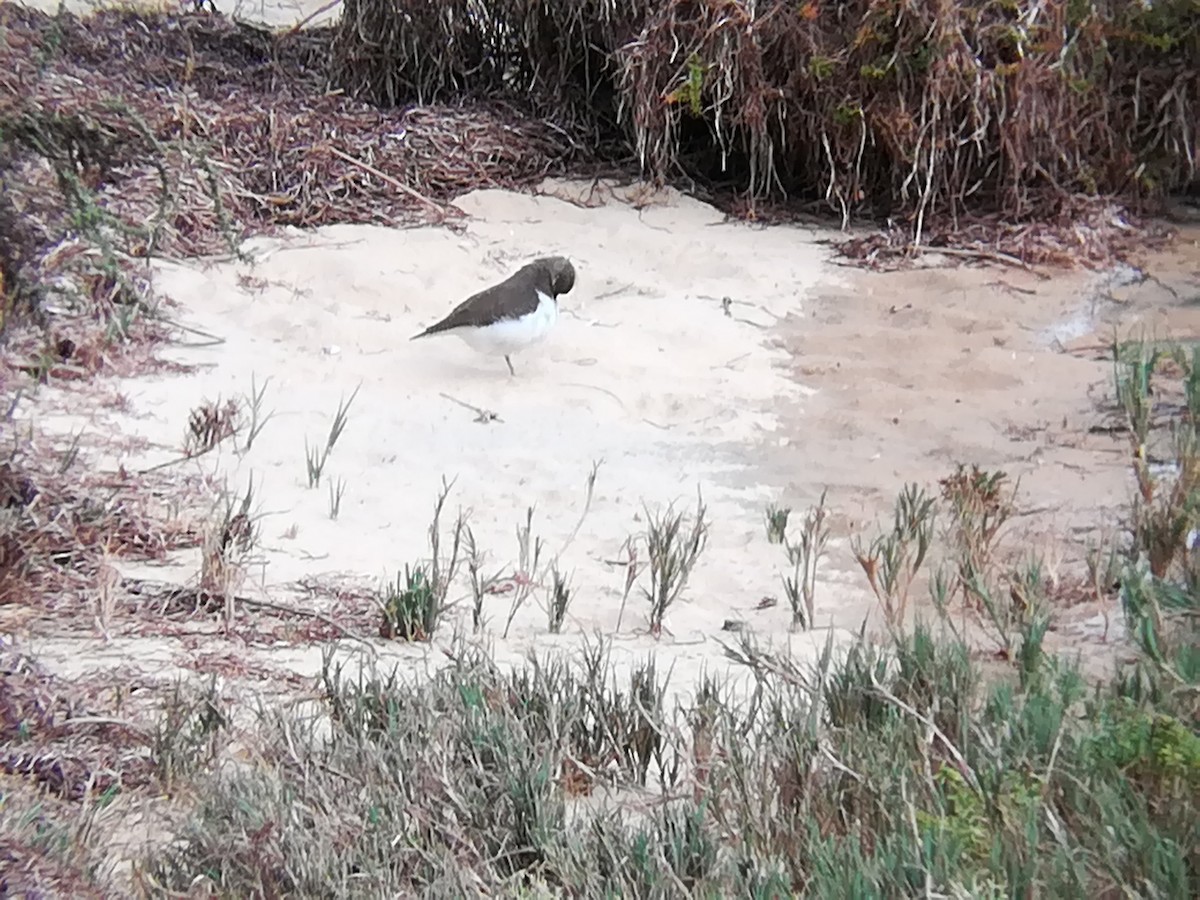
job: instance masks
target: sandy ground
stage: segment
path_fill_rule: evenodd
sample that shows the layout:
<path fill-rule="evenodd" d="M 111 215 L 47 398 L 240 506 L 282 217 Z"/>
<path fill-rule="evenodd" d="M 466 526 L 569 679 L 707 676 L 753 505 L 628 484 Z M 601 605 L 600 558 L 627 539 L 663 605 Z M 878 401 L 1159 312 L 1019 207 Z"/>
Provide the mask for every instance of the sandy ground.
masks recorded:
<path fill-rule="evenodd" d="M 479 191 L 456 201 L 469 216 L 464 232 L 344 226 L 249 242 L 247 262 L 212 260 L 156 265 L 157 288 L 179 305 L 170 314 L 191 332 L 166 352 L 195 373 L 41 389 L 17 418 L 66 437 L 82 431 L 100 466 L 142 469 L 179 458 L 189 413 L 202 402 L 244 397 L 263 384 L 269 421 L 248 454 L 230 448 L 170 467 L 182 477 L 208 478 L 237 495 L 253 483 L 260 537 L 240 595 L 320 610 L 323 597 L 370 590 L 428 555 L 427 531 L 441 479 L 454 481 L 447 512 L 466 511 L 488 574 L 516 575 L 517 529 L 533 506 L 533 533 L 572 578 L 574 598 L 563 635 L 547 634 L 544 586 L 536 589 L 503 638 L 512 594 L 489 595 L 480 634 L 503 663 L 608 635 L 619 667 L 656 655 L 684 695 L 702 672 L 738 673 L 723 655 L 727 620 L 742 620 L 758 641 L 811 661 L 831 636 L 840 644 L 879 612 L 849 549 L 850 535 L 870 533 L 906 481 L 932 489 L 962 461 L 1020 478 L 1022 514 L 1012 525 L 1012 540 L 1044 556 L 1051 575 L 1078 573 L 1085 548 L 1110 532 L 1131 490 L 1126 447 L 1118 436 L 1090 432 L 1111 389 L 1106 347 L 1113 333 L 1200 340 L 1200 229 L 1186 230 L 1171 254 L 1138 261 L 1155 279 L 1131 279 L 1128 272 L 1038 274 L 929 256 L 911 272 L 873 274 L 833 263 L 830 230 L 742 225 L 680 194 L 550 182 L 538 196 Z M 317 674 L 325 644 L 231 640 L 209 622 L 182 638 L 144 638 L 117 613 L 107 635 L 99 634 L 85 601 L 70 628 L 19 625 L 16 636 L 48 666 L 70 676 L 135 668 L 154 680 L 199 670 L 194 657 L 247 661 L 279 678 Z M 517 376 L 454 339 L 407 340 L 469 294 L 538 255 L 568 255 L 579 275 L 550 341 L 516 360 Z M 646 529 L 645 509 L 692 508 L 700 488 L 712 523 L 708 546 L 660 641 L 648 635 L 642 576 L 621 619 L 622 544 Z M 796 522 L 828 487 L 834 539 L 818 585 L 816 630 L 792 635 L 779 580 L 787 565 L 781 547 L 767 543 L 762 515 L 768 501 L 791 507 Z M 1100 668 L 1112 662 L 1120 632 L 1117 610 L 1088 603 L 1060 610 L 1051 642 Z M 462 603 L 432 646 L 371 641 L 382 661 L 420 670 L 439 665 L 453 629 L 469 627 L 465 577 L 451 596 Z M 196 585 L 201 554 L 194 550 L 159 566 L 118 565 L 127 586 L 140 578 Z M 319 487 L 307 486 L 304 444 L 322 445 L 339 404 L 358 390 Z M 237 16 L 287 26 L 322 4 L 241 3 Z M 330 485 L 344 485 L 339 517 L 330 517 Z M 599 463 L 594 496 L 584 516 L 587 474 Z M 268 689 L 249 675 L 239 682 L 253 697 Z M 362 642 L 345 640 L 338 652 L 362 654 Z"/>
<path fill-rule="evenodd" d="M 587 474 L 600 463 L 592 505 L 560 562 L 577 589 L 565 635 L 548 638 L 540 590 L 516 617 L 508 640 L 497 642 L 498 656 L 515 660 L 532 648 L 616 633 L 625 569 L 613 565 L 626 538 L 645 529 L 645 512 L 676 502 L 690 511 L 701 489 L 712 525 L 708 547 L 658 646 L 686 687 L 701 670 L 723 662 L 717 638 L 726 619 L 743 617 L 765 595 L 778 595 L 783 552 L 764 538 L 763 505 L 783 497 L 764 477 L 764 452 L 789 445 L 782 417 L 802 415 L 810 390 L 791 372 L 792 356 L 775 336 L 780 320 L 804 314 L 806 296 L 837 280 L 812 232 L 797 228 L 759 229 L 729 222 L 709 207 L 667 191 L 640 209 L 611 196 L 600 208 L 586 209 L 560 198 L 484 191 L 457 201 L 472 218 L 465 233 L 349 226 L 248 244 L 253 263 L 160 264 L 156 284 L 180 304 L 179 322 L 221 343 L 170 349 L 168 357 L 202 368 L 194 376 L 135 379 L 118 385 L 129 411 L 117 414 L 91 403 L 86 427 L 122 446 L 139 439 L 154 448 L 134 456 L 117 452 L 106 463 L 140 469 L 179 457 L 188 412 L 203 401 L 250 394 L 252 381 L 267 388 L 262 411 L 273 416 L 247 455 L 220 452 L 178 466 L 181 474 L 213 474 L 237 493 L 253 479 L 261 530 L 261 554 L 241 592 L 280 601 L 299 579 L 377 583 L 427 553 L 426 533 L 440 482 L 454 481 L 449 510 L 466 509 L 488 572 L 513 573 L 517 555 L 516 528 L 534 506 L 533 534 L 544 539 L 546 559 L 562 551 L 584 514 Z M 547 252 L 569 255 L 579 275 L 551 341 L 517 359 L 514 378 L 500 360 L 477 356 L 456 338 L 409 342 L 409 337 L 480 287 Z M 38 655 L 72 668 L 149 657 L 117 630 L 113 642 L 59 638 L 40 643 Z M 358 388 L 346 426 L 317 489 L 307 486 L 304 443 L 323 444 L 338 405 Z M 634 592 L 624 618 L 617 656 L 638 659 L 657 643 L 646 634 L 645 602 Z M 78 394 L 43 393 L 41 423 L 79 429 Z M 168 571 L 125 566 L 123 575 L 195 582 L 199 553 L 182 556 Z M 786 637 L 789 614 L 782 605 L 753 615 L 755 630 Z M 306 675 L 318 670 L 321 646 L 273 654 Z M 488 637 L 503 632 L 511 596 L 498 594 L 487 603 Z M 839 586 L 833 575 L 824 597 L 830 609 L 848 608 L 859 589 Z M 825 643 L 824 628 L 787 638 L 805 655 Z M 338 518 L 331 521 L 329 483 L 346 485 Z M 577 199 L 591 193 L 588 186 L 553 185 L 548 192 Z M 497 416 L 481 423 L 475 408 Z"/>
<path fill-rule="evenodd" d="M 502 639 L 511 594 L 488 597 L 481 639 L 494 642 L 498 659 L 516 662 L 532 649 L 569 648 L 596 634 L 613 636 L 616 662 L 632 663 L 654 650 L 684 691 L 702 671 L 730 671 L 721 647 L 726 619 L 743 619 L 758 638 L 809 660 L 832 634 L 843 641 L 876 609 L 848 549 L 848 535 L 868 529 L 907 480 L 933 488 L 959 461 L 1004 470 L 1021 479 L 1023 515 L 1013 528 L 1056 567 L 1076 561 L 1129 497 L 1125 448 L 1113 436 L 1088 434 L 1111 375 L 1103 351 L 1112 329 L 1189 339 L 1200 331 L 1200 260 L 1195 233 L 1186 235 L 1173 255 L 1147 264 L 1163 283 L 1123 284 L 1119 273 L 1062 275 L 1048 281 L 1016 269 L 937 267 L 874 275 L 832 264 L 826 231 L 732 223 L 711 208 L 673 192 L 590 190 L 590 185 L 555 183 L 536 196 L 482 190 L 457 201 L 470 218 L 464 232 L 345 226 L 249 243 L 251 260 L 158 264 L 157 285 L 180 305 L 172 315 L 192 331 L 166 355 L 197 368 L 194 374 L 101 382 L 89 391 L 121 393 L 123 412 L 74 390 L 45 389 L 20 414 L 64 435 L 85 429 L 91 445 L 111 448 L 101 465 L 143 468 L 179 458 L 189 411 L 203 402 L 248 395 L 253 382 L 266 388 L 262 411 L 272 416 L 248 454 L 228 448 L 175 466 L 180 475 L 210 476 L 236 494 L 253 481 L 261 539 L 241 594 L 285 603 L 313 603 L 296 583 L 373 586 L 425 556 L 432 506 L 443 478 L 454 482 L 448 508 L 466 510 L 488 573 L 516 573 L 517 529 L 533 506 L 533 532 L 573 578 L 575 596 L 563 635 L 548 635 L 538 589 Z M 517 375 L 454 338 L 412 342 L 407 339 L 467 295 L 540 254 L 569 255 L 579 274 L 551 340 L 515 360 Z M 660 641 L 647 635 L 646 605 L 636 588 L 617 632 L 625 570 L 614 563 L 626 538 L 645 530 L 645 508 L 692 507 L 700 487 L 712 522 L 708 546 Z M 792 635 L 780 588 L 784 554 L 764 537 L 763 506 L 774 501 L 802 512 L 828 486 L 834 536 L 818 589 L 816 631 Z M 180 669 L 180 645 L 122 635 L 119 614 L 108 639 L 83 629 L 23 636 L 43 661 L 72 675 L 131 662 L 160 677 Z M 205 632 L 203 649 L 229 651 L 309 677 L 319 671 L 322 645 L 245 646 Z M 1097 636 L 1104 611 L 1088 606 L 1063 612 L 1057 638 L 1063 646 L 1111 658 Z M 316 489 L 307 486 L 304 443 L 323 444 L 338 405 L 356 391 L 345 430 Z M 122 575 L 195 584 L 201 562 L 198 550 L 161 567 L 123 566 Z M 378 641 L 384 659 L 433 664 L 437 651 Z M 331 520 L 329 484 L 344 483 L 339 518 Z M 587 475 L 600 462 L 591 508 L 584 514 Z M 773 609 L 753 610 L 764 595 L 781 600 Z M 440 640 L 469 615 L 459 608 Z"/>
<path fill-rule="evenodd" d="M 233 18 L 273 28 L 287 28 L 307 19 L 307 24 L 314 26 L 330 25 L 340 16 L 340 2 L 330 6 L 330 0 L 203 0 L 205 10 L 209 9 L 210 2 L 222 13 Z M 85 15 L 101 8 L 125 8 L 145 10 L 171 10 L 196 8 L 192 0 L 17 0 L 25 6 L 51 13 L 62 7 L 68 12 L 78 15 Z"/>
<path fill-rule="evenodd" d="M 1112 539 L 1119 523 L 1125 521 L 1133 487 L 1127 438 L 1103 430 L 1113 397 L 1112 338 L 1166 340 L 1195 344 L 1200 338 L 1200 228 L 1187 226 L 1170 253 L 1147 254 L 1137 262 L 1141 272 L 1122 265 L 1101 273 L 1055 273 L 1036 277 L 1013 269 L 939 268 L 887 274 L 856 274 L 850 290 L 822 288 L 808 305 L 808 319 L 788 322 L 786 345 L 796 351 L 792 370 L 816 391 L 802 415 L 785 419 L 782 429 L 821 460 L 817 469 L 847 516 L 847 530 L 887 508 L 903 480 L 933 486 L 960 462 L 1006 472 L 1020 483 L 1020 514 L 1008 530 L 1007 545 L 1044 559 L 1046 575 L 1062 584 L 1081 574 L 1087 548 Z M 1080 656 L 1092 669 L 1105 668 L 1119 651 L 1101 636 L 1121 637 L 1119 609 L 1090 604 L 1058 609 L 1050 645 Z M 793 496 L 804 483 L 794 477 L 771 479 Z M 789 463 L 780 460 L 775 471 L 785 476 Z"/>

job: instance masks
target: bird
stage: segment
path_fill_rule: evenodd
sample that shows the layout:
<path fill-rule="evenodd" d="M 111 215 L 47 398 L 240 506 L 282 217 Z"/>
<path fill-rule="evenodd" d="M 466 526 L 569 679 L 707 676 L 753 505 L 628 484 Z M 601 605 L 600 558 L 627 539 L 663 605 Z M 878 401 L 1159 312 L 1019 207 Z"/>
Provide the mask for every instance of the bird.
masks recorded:
<path fill-rule="evenodd" d="M 558 296 L 571 292 L 576 276 L 574 266 L 566 257 L 550 256 L 534 259 L 503 281 L 476 293 L 464 300 L 442 319 L 409 339 L 414 340 L 440 334 L 455 334 L 477 352 L 504 357 L 511 376 L 516 376 L 511 356 L 545 339 L 558 319 Z"/>

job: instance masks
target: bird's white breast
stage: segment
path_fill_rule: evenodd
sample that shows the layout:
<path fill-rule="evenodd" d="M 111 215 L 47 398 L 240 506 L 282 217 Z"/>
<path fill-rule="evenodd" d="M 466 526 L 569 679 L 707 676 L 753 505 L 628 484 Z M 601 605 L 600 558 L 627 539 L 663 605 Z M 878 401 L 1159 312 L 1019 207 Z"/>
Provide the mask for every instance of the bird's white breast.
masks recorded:
<path fill-rule="evenodd" d="M 558 315 L 557 305 L 554 298 L 538 291 L 539 304 L 535 310 L 520 318 L 502 320 L 480 328 L 462 328 L 455 331 L 470 347 L 478 352 L 502 355 L 510 355 L 544 339 L 556 323 Z"/>

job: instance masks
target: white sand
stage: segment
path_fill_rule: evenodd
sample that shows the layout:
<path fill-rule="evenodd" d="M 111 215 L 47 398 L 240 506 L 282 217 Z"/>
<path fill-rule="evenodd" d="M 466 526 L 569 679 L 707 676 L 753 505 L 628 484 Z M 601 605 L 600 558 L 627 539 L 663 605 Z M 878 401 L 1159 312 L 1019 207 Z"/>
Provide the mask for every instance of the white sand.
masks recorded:
<path fill-rule="evenodd" d="M 289 28 L 312 14 L 308 24 L 314 27 L 332 25 L 340 15 L 341 3 L 325 10 L 329 0 L 212 0 L 218 10 L 231 18 L 271 28 Z M 191 11 L 194 6 L 192 0 L 16 0 L 22 5 L 53 14 L 62 6 L 68 12 L 82 17 L 101 9 L 122 8 L 149 11 Z M 209 9 L 209 0 L 205 0 L 205 11 Z"/>
<path fill-rule="evenodd" d="M 634 589 L 614 654 L 631 660 L 658 646 L 683 689 L 705 668 L 725 666 L 718 638 L 736 642 L 721 624 L 744 616 L 762 641 L 789 642 L 806 658 L 825 643 L 829 630 L 789 636 L 790 613 L 779 589 L 785 553 L 765 538 L 764 505 L 780 497 L 757 471 L 764 451 L 787 442 L 776 431 L 780 404 L 795 412 L 808 392 L 786 370 L 790 356 L 775 345 L 776 322 L 803 314 L 804 297 L 819 282 L 833 279 L 813 232 L 799 228 L 757 228 L 731 222 L 701 203 L 664 190 L 640 210 L 614 196 L 597 209 L 584 209 L 554 197 L 481 190 L 456 201 L 470 216 L 464 235 L 437 228 L 408 230 L 343 225 L 282 239 L 254 239 L 246 246 L 255 263 L 158 264 L 157 287 L 180 304 L 179 322 L 223 339 L 219 346 L 170 348 L 167 357 L 203 367 L 195 375 L 139 378 L 121 384 L 132 414 L 111 417 L 109 430 L 149 440 L 157 449 L 122 462 L 140 468 L 179 456 L 188 413 L 201 402 L 250 394 L 252 378 L 267 386 L 263 409 L 273 416 L 248 454 L 238 457 L 230 447 L 177 467 L 181 472 L 215 475 L 237 493 L 253 478 L 261 521 L 261 566 L 252 571 L 242 593 L 294 603 L 287 586 L 300 578 L 344 576 L 381 580 L 428 555 L 426 532 L 441 479 L 454 480 L 448 511 L 465 508 L 489 572 L 515 572 L 517 527 L 534 506 L 534 534 L 545 540 L 547 558 L 559 552 L 580 520 L 592 462 L 602 460 L 591 509 L 561 561 L 576 590 L 564 636 L 548 636 L 540 590 L 515 619 L 509 639 L 496 641 L 498 658 L 514 660 L 533 647 L 570 646 L 587 636 L 615 634 L 625 569 L 611 565 L 626 538 L 645 531 L 644 503 L 656 511 L 672 501 L 691 512 L 700 486 L 712 520 L 709 543 L 680 602 L 668 612 L 660 642 L 647 635 L 646 602 Z M 578 269 L 575 289 L 560 299 L 560 321 L 547 342 L 514 359 L 516 378 L 501 359 L 478 355 L 453 336 L 410 343 L 410 337 L 468 295 L 543 254 L 566 254 Z M 307 487 L 304 444 L 323 445 L 337 406 L 362 384 L 318 489 Z M 829 625 L 828 611 L 858 600 L 862 589 L 821 586 L 817 625 Z M 511 597 L 496 594 L 486 604 L 485 641 L 502 633 Z M 305 674 L 317 671 L 320 646 L 271 654 Z M 77 643 L 53 641 L 41 649 L 46 661 L 74 656 Z M 180 556 L 173 577 L 195 582 L 197 552 Z M 346 483 L 339 519 L 331 521 L 328 482 Z M 500 417 L 486 424 L 449 396 Z M 781 599 L 773 610 L 750 611 L 765 594 Z M 558 195 L 588 191 L 590 186 L 548 185 Z M 413 650 L 380 642 L 385 652 L 413 659 Z M 88 659 L 129 657 L 112 646 Z"/>
<path fill-rule="evenodd" d="M 873 609 L 844 537 L 866 531 L 906 480 L 933 488 L 960 460 L 1003 469 L 1021 481 L 1023 498 L 1050 512 L 1021 522 L 1039 548 L 1069 532 L 1083 539 L 1119 514 L 1130 484 L 1125 451 L 1109 437 L 1085 434 L 1112 376 L 1106 361 L 1063 349 L 1107 342 L 1111 327 L 1148 323 L 1164 336 L 1197 334 L 1198 309 L 1180 300 L 1199 279 L 1194 228 L 1173 258 L 1155 260 L 1184 293 L 1101 293 L 1080 274 L 1046 282 L 1012 269 L 938 269 L 932 255 L 920 271 L 836 276 L 817 240 L 833 233 L 729 223 L 705 205 L 665 191 L 641 211 L 618 199 L 588 210 L 560 200 L 484 190 L 456 201 L 470 216 L 465 233 L 344 226 L 249 244 L 256 263 L 158 264 L 158 287 L 179 302 L 181 321 L 222 338 L 220 346 L 173 348 L 170 356 L 207 367 L 192 376 L 143 378 L 43 390 L 20 414 L 66 436 L 85 428 L 85 447 L 142 438 L 159 446 L 148 453 L 108 459 L 136 468 L 177 457 L 190 410 L 204 400 L 242 396 L 270 377 L 264 406 L 275 415 L 248 456 L 223 451 L 173 469 L 182 476 L 210 476 L 239 492 L 253 475 L 262 526 L 261 563 L 241 592 L 299 604 L 289 587 L 299 577 L 376 584 L 427 554 L 426 531 L 440 480 L 456 479 L 450 509 L 467 508 L 489 572 L 513 570 L 516 528 L 535 505 L 534 531 L 555 555 L 576 525 L 593 461 L 602 460 L 592 511 L 561 560 L 577 591 L 565 635 L 548 636 L 536 595 L 495 651 L 510 662 L 531 648 L 574 647 L 588 634 L 614 635 L 624 570 L 608 565 L 627 536 L 645 529 L 642 504 L 692 503 L 701 485 L 713 524 L 709 546 L 660 643 L 645 635 L 645 603 L 635 589 L 614 649 L 619 661 L 637 659 L 656 648 L 683 688 L 705 667 L 725 667 L 719 644 L 725 619 L 745 617 L 758 639 L 792 644 L 792 653 L 808 659 L 832 632 L 843 640 Z M 410 343 L 407 339 L 470 293 L 549 252 L 573 259 L 579 280 L 548 343 L 514 360 L 518 377 L 453 338 Z M 783 551 L 765 540 L 762 515 L 767 500 L 786 502 L 799 514 L 828 485 L 835 538 L 817 590 L 818 631 L 790 636 L 786 606 L 750 611 L 763 595 L 779 597 Z M 33 643 L 44 661 L 71 673 L 129 662 L 166 675 L 191 651 L 176 642 L 121 637 L 119 621 L 112 641 L 40 634 Z M 304 441 L 323 442 L 338 403 L 362 384 L 319 489 L 305 485 Z M 215 635 L 202 639 L 205 652 L 257 655 L 306 675 L 318 669 L 321 647 L 244 648 Z M 224 13 L 282 27 L 322 5 L 318 0 L 218 2 Z M 125 575 L 196 581 L 200 554 L 193 551 L 166 568 L 122 565 Z M 385 657 L 436 665 L 437 650 L 378 642 Z M 485 642 L 502 632 L 510 597 L 489 599 Z M 329 520 L 328 481 L 346 483 L 340 519 Z M 119 413 L 99 402 L 104 391 L 128 397 L 131 410 Z M 494 412 L 500 419 L 483 425 L 462 404 Z M 68 0 L 68 9 L 87 10 L 93 0 Z M 53 11 L 58 0 L 24 0 Z M 549 186 L 582 196 L 583 186 Z"/>

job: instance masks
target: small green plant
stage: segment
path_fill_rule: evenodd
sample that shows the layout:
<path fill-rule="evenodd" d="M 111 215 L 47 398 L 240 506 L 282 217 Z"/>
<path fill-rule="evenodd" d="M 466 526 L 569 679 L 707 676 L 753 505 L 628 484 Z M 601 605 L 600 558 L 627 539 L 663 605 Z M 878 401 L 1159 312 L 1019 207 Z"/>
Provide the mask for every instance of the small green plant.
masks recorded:
<path fill-rule="evenodd" d="M 673 504 L 660 514 L 654 513 L 644 506 L 647 523 L 645 541 L 651 585 L 642 591 L 650 604 L 650 632 L 656 637 L 661 635 L 664 614 L 685 589 L 688 579 L 707 542 L 708 528 L 705 505 L 698 489 L 696 513 L 689 519 L 684 513 L 675 511 Z"/>
<path fill-rule="evenodd" d="M 1142 653 L 1138 662 L 1124 677 L 1121 690 L 1126 697 L 1141 702 L 1161 699 L 1164 680 L 1176 691 L 1200 682 L 1200 640 L 1197 635 L 1200 588 L 1200 556 L 1195 547 L 1196 528 L 1200 525 L 1200 444 L 1195 415 L 1200 406 L 1200 378 L 1197 374 L 1198 353 L 1194 347 L 1191 354 L 1178 347 L 1161 347 L 1151 351 L 1139 341 L 1113 356 L 1126 365 L 1125 375 L 1117 381 L 1118 400 L 1130 425 L 1135 492 L 1131 508 L 1131 545 L 1119 577 L 1119 594 L 1128 632 Z M 1184 402 L 1180 405 L 1162 403 L 1157 411 L 1166 418 L 1169 453 L 1165 462 L 1154 466 L 1147 448 L 1151 433 L 1162 426 L 1155 418 L 1150 398 L 1156 395 L 1167 396 L 1181 389 Z M 1156 377 L 1164 379 L 1177 374 L 1181 384 L 1153 383 Z"/>
<path fill-rule="evenodd" d="M 412 568 L 406 565 L 402 575 L 398 573 L 394 582 L 386 583 L 382 603 L 382 620 L 380 628 L 380 636 L 386 639 L 397 639 L 407 641 L 428 641 L 433 637 L 444 610 L 442 600 L 424 569 L 419 566 Z"/>
<path fill-rule="evenodd" d="M 242 405 L 248 418 L 244 444 L 240 451 L 247 454 L 269 420 L 274 416 L 274 411 L 263 413 L 263 405 L 267 387 L 271 380 L 271 376 L 266 377 L 260 387 L 256 382 L 255 375 L 251 373 L 251 393 L 243 397 Z"/>
<path fill-rule="evenodd" d="M 1121 555 L 1117 541 L 1111 531 L 1102 531 L 1097 539 L 1088 541 L 1085 551 L 1086 585 L 1091 597 L 1099 604 L 1104 622 L 1103 640 L 1108 641 L 1110 626 L 1109 606 L 1118 586 L 1121 566 Z"/>
<path fill-rule="evenodd" d="M 1115 767 L 1144 788 L 1166 796 L 1179 796 L 1185 792 L 1195 796 L 1200 789 L 1200 735 L 1174 715 L 1142 709 L 1127 699 L 1112 701 L 1101 709 L 1100 727 L 1082 748 L 1086 758 L 1096 764 Z"/>
<path fill-rule="evenodd" d="M 330 519 L 336 521 L 340 514 L 340 509 L 346 486 L 344 479 L 339 478 L 329 484 L 329 515 Z"/>
<path fill-rule="evenodd" d="M 886 78 L 891 71 L 891 67 L 888 60 L 884 60 L 882 65 L 875 63 L 863 64 L 860 68 L 860 75 L 864 80 L 871 81 L 880 81 Z"/>
<path fill-rule="evenodd" d="M 551 577 L 547 607 L 548 627 L 549 632 L 553 634 L 560 634 L 570 603 L 572 591 L 569 578 L 563 575 L 556 565 L 551 567 L 550 573 Z"/>
<path fill-rule="evenodd" d="M 467 528 L 465 517 L 460 510 L 451 529 L 451 543 L 448 556 L 442 556 L 442 520 L 446 502 L 454 484 L 443 479 L 442 487 L 435 501 L 433 515 L 429 530 L 430 558 L 428 562 L 405 568 L 404 573 L 398 573 L 395 582 L 385 585 L 383 596 L 379 603 L 382 612 L 380 635 L 386 638 L 397 638 L 410 641 L 430 641 L 448 606 L 447 595 L 462 561 L 463 541 Z"/>
<path fill-rule="evenodd" d="M 1200 605 L 1196 594 L 1168 581 L 1157 579 L 1140 567 L 1128 565 L 1122 575 L 1120 596 L 1128 631 L 1148 662 L 1159 670 L 1167 672 L 1172 679 L 1184 683 L 1200 682 L 1200 652 L 1196 624 L 1200 619 Z"/>
<path fill-rule="evenodd" d="M 833 74 L 836 64 L 836 60 L 824 56 L 814 55 L 808 61 L 807 69 L 810 76 L 817 81 L 822 81 L 829 78 Z"/>
<path fill-rule="evenodd" d="M 699 55 L 693 52 L 687 59 L 685 81 L 680 87 L 668 95 L 668 102 L 675 104 L 682 103 L 687 105 L 689 111 L 693 116 L 700 117 L 703 111 L 702 103 L 704 82 L 708 68 Z"/>
<path fill-rule="evenodd" d="M 1182 363 L 1185 370 L 1184 385 L 1183 384 L 1187 419 L 1195 427 L 1200 427 L 1200 343 L 1195 343 L 1192 348 L 1190 356 L 1180 353 L 1186 360 Z"/>
<path fill-rule="evenodd" d="M 798 542 L 786 544 L 787 555 L 792 568 L 791 574 L 783 577 L 784 591 L 792 611 L 792 629 L 812 628 L 814 624 L 816 577 L 820 560 L 825 552 L 829 534 L 825 501 L 827 492 L 823 490 L 817 505 L 807 512 Z"/>
<path fill-rule="evenodd" d="M 863 110 L 861 106 L 856 103 L 843 103 L 836 107 L 833 112 L 833 122 L 840 127 L 846 127 L 858 123 L 863 117 Z"/>
<path fill-rule="evenodd" d="M 323 470 L 333 449 L 344 430 L 348 421 L 348 411 L 362 385 L 360 384 L 351 395 L 348 400 L 344 399 L 340 401 L 323 448 L 310 447 L 305 437 L 305 443 L 306 469 L 309 489 L 319 485 Z"/>
<path fill-rule="evenodd" d="M 1026 689 L 1034 688 L 1036 680 L 1040 678 L 1047 665 L 1048 656 L 1044 647 L 1045 638 L 1050 629 L 1052 622 L 1051 616 L 1045 605 L 1039 605 L 1026 616 L 1020 632 L 1021 641 L 1017 649 L 1016 658 L 1021 686 Z"/>
<path fill-rule="evenodd" d="M 532 529 L 533 507 L 528 507 L 524 525 L 517 528 L 518 554 L 517 570 L 514 575 L 514 585 L 513 596 L 502 637 L 507 638 L 514 618 L 530 597 L 539 580 L 540 566 L 544 544 L 541 538 L 533 536 Z"/>
<path fill-rule="evenodd" d="M 1200 408 L 1200 376 L 1195 369 L 1200 358 L 1200 347 L 1188 354 L 1182 347 L 1139 340 L 1121 344 L 1113 339 L 1114 390 L 1128 430 L 1136 490 L 1132 505 L 1133 561 L 1144 558 L 1154 578 L 1165 579 L 1180 560 L 1188 560 L 1188 536 L 1200 521 L 1200 447 L 1195 414 Z M 1177 374 L 1183 396 L 1182 410 L 1163 403 L 1156 407 L 1154 397 L 1170 393 L 1172 386 L 1161 382 L 1169 374 Z M 1159 453 L 1168 457 L 1165 465 L 1153 465 L 1151 441 L 1156 430 L 1165 430 L 1168 438 Z M 1156 419 L 1156 411 L 1166 411 L 1170 417 L 1164 424 Z"/>
<path fill-rule="evenodd" d="M 1016 658 L 1017 640 L 1020 636 L 1023 655 L 1022 668 L 1031 670 L 1040 659 L 1040 648 L 1049 620 L 1044 600 L 1045 584 L 1041 561 L 1035 557 L 995 581 L 976 575 L 967 587 L 981 614 L 981 623 L 984 630 L 996 644 L 1001 657 L 1010 660 Z"/>
<path fill-rule="evenodd" d="M 903 623 L 913 582 L 926 558 L 933 537 L 936 508 L 934 499 L 914 483 L 905 486 L 895 501 L 893 524 L 890 530 L 881 533 L 865 547 L 860 537 L 853 538 L 851 544 L 855 557 L 865 574 L 872 591 L 882 604 L 886 620 L 890 627 L 899 627 Z"/>
<path fill-rule="evenodd" d="M 43 71 L 52 62 L 62 54 L 62 46 L 64 42 L 67 22 L 67 18 L 70 14 L 65 0 L 60 0 L 56 7 L 55 14 L 52 18 L 38 45 L 34 55 L 39 71 Z"/>
<path fill-rule="evenodd" d="M 1162 350 L 1144 339 L 1122 343 L 1114 337 L 1112 345 L 1114 387 L 1118 407 L 1122 411 L 1131 440 L 1135 458 L 1144 459 L 1153 421 L 1153 375 L 1163 356 Z"/>
<path fill-rule="evenodd" d="M 1165 578 L 1178 559 L 1186 557 L 1188 536 L 1200 521 L 1200 444 L 1195 427 L 1190 422 L 1178 421 L 1170 424 L 1173 461 L 1160 475 L 1152 470 L 1145 456 L 1135 457 L 1134 470 L 1137 489 L 1133 505 L 1133 530 L 1136 548 L 1143 554 L 1154 578 Z"/>
<path fill-rule="evenodd" d="M 161 704 L 151 737 L 151 753 L 157 777 L 168 792 L 212 762 L 225 743 L 223 735 L 229 729 L 229 723 L 214 675 L 204 689 L 189 687 L 177 679 L 170 692 Z"/>
<path fill-rule="evenodd" d="M 968 470 L 960 463 L 954 473 L 939 482 L 942 498 L 949 509 L 949 546 L 956 562 L 959 590 L 965 599 L 971 599 L 976 589 L 987 585 L 992 581 L 998 537 L 1002 529 L 1017 510 L 1014 502 L 1019 483 L 1007 488 L 1007 475 L 1003 471 L 987 472 L 974 465 Z"/>
<path fill-rule="evenodd" d="M 768 504 L 765 514 L 767 537 L 769 543 L 776 544 L 783 544 L 786 540 L 786 534 L 791 507 L 780 507 L 774 504 Z"/>

